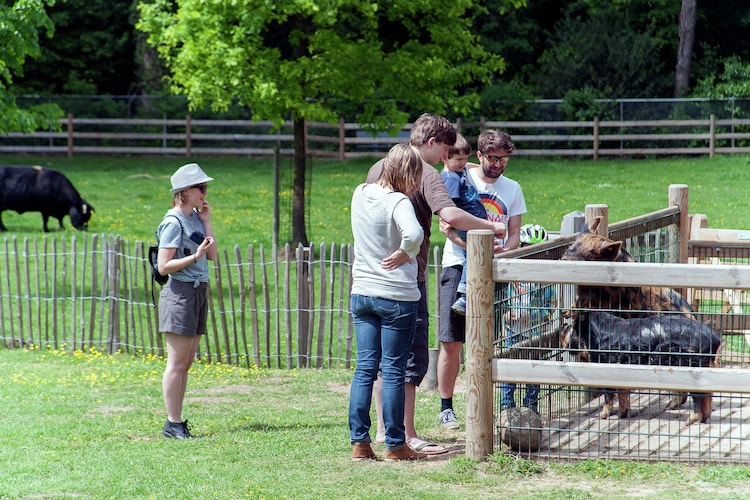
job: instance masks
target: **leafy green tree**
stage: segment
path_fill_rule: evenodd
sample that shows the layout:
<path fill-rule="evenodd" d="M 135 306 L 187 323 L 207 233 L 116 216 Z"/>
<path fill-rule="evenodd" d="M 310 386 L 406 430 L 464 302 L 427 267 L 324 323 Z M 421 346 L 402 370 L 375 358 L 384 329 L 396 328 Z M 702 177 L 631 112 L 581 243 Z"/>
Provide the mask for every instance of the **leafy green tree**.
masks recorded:
<path fill-rule="evenodd" d="M 750 28 L 750 3 L 745 0 L 723 0 L 718 2 L 697 2 L 695 37 L 692 60 L 690 70 L 690 80 L 696 82 L 720 74 L 724 69 L 725 62 L 734 56 L 750 61 L 750 38 L 741 34 L 747 33 Z"/>
<path fill-rule="evenodd" d="M 692 0 L 613 0 L 606 2 L 599 0 L 529 0 L 527 8 L 508 14 L 501 24 L 503 29 L 497 31 L 504 46 L 511 39 L 527 64 L 522 67 L 504 50 L 497 52 L 506 59 L 509 68 L 502 78 L 517 77 L 520 71 L 524 82 L 529 83 L 535 93 L 551 98 L 564 97 L 568 90 L 577 91 L 583 88 L 569 83 L 563 71 L 548 75 L 547 60 L 566 65 L 566 59 L 590 60 L 604 49 L 611 53 L 613 65 L 599 65 L 613 76 L 615 81 L 620 77 L 630 88 L 627 94 L 611 95 L 609 91 L 618 92 L 618 86 L 603 86 L 602 78 L 585 74 L 589 86 L 605 97 L 669 97 L 689 91 L 689 82 L 701 80 L 721 72 L 723 61 L 732 55 L 750 59 L 750 38 L 736 35 L 746 32 L 750 23 L 750 4 L 745 0 L 728 0 L 698 3 Z M 630 80 L 626 72 L 634 70 L 650 80 Z M 528 28 L 523 20 L 527 16 L 536 23 L 541 33 Z M 645 37 L 651 46 L 647 53 L 643 52 Z M 630 50 L 625 41 L 638 43 Z M 557 19 L 559 23 L 550 27 L 550 19 Z M 618 68 L 626 68 L 625 74 L 618 75 Z M 612 44 L 618 37 L 622 37 L 623 43 Z M 530 36 L 517 31 L 520 25 Z M 528 48 L 522 44 L 530 40 Z M 539 45 L 540 36 L 545 42 Z"/>
<path fill-rule="evenodd" d="M 494 120 L 519 120 L 528 119 L 526 100 L 539 98 L 538 90 L 531 80 L 531 76 L 538 71 L 538 59 L 560 14 L 565 0 L 529 0 L 525 7 L 517 9 L 503 9 L 503 2 L 499 0 L 487 0 L 474 8 L 471 13 L 474 32 L 478 34 L 483 47 L 490 53 L 497 54 L 503 58 L 505 69 L 501 74 L 495 74 L 490 82 L 480 90 L 481 100 L 479 115 Z M 468 116 L 467 119 L 475 119 L 479 117 Z"/>
<path fill-rule="evenodd" d="M 485 95 L 500 95 L 507 89 L 525 89 L 524 94 L 547 98 L 564 98 L 572 91 L 571 101 L 582 102 L 581 97 L 623 97 L 610 95 L 627 86 L 628 96 L 666 97 L 671 94 L 675 79 L 674 72 L 679 36 L 678 7 L 673 0 L 612 0 L 606 3 L 599 0 L 529 0 L 527 7 L 505 13 L 500 18 L 476 11 L 473 23 L 486 49 L 503 57 L 507 70 L 492 83 L 499 89 L 485 89 Z M 716 8 L 714 4 L 702 8 L 707 12 Z M 491 10 L 494 0 L 489 0 L 484 4 Z M 633 81 L 628 72 L 642 76 Z M 578 66 L 579 61 L 587 61 L 587 67 Z M 499 81 L 513 83 L 505 88 Z"/>
<path fill-rule="evenodd" d="M 139 5 L 141 19 L 137 26 L 145 32 L 167 65 L 173 92 L 187 95 L 191 106 L 209 105 L 221 111 L 236 101 L 250 109 L 255 120 L 267 119 L 279 124 L 293 119 L 295 140 L 293 211 L 293 243 L 308 243 L 305 222 L 305 172 L 304 121 L 335 122 L 340 117 L 353 118 L 373 131 L 396 130 L 409 120 L 409 110 L 464 113 L 478 106 L 478 93 L 465 90 L 473 83 L 485 83 L 503 67 L 501 58 L 486 51 L 473 33 L 467 13 L 476 6 L 473 0 L 393 0 L 386 2 L 359 0 L 289 0 L 282 2 L 239 0 L 231 2 L 207 2 L 200 0 L 157 0 Z M 522 5 L 525 0 L 503 0 L 506 7 Z"/>
<path fill-rule="evenodd" d="M 728 98 L 736 97 L 741 98 L 750 97 L 750 62 L 744 61 L 738 57 L 731 57 L 724 60 L 722 73 L 705 78 L 698 82 L 693 93 L 693 97 Z"/>
<path fill-rule="evenodd" d="M 60 94 L 73 95 L 128 95 L 133 89 L 136 67 L 134 36 L 134 25 L 135 9 L 132 0 L 66 0 L 50 6 L 46 11 L 55 29 L 54 37 L 40 40 L 39 56 L 25 65 L 24 78 L 17 80 L 18 88 L 22 93 L 48 95 Z"/>
<path fill-rule="evenodd" d="M 692 97 L 706 97 L 721 100 L 717 103 L 713 103 L 714 106 L 720 106 L 720 113 L 738 118 L 744 118 L 750 115 L 750 108 L 747 101 L 750 96 L 750 62 L 743 60 L 738 57 L 729 57 L 723 63 L 723 71 L 719 74 L 710 76 L 700 80 L 695 86 Z M 747 141 L 732 139 L 732 144 L 737 146 L 744 147 L 748 145 Z M 733 128 L 731 132 L 746 132 L 748 127 L 740 125 Z M 706 114 L 717 112 L 715 108 L 711 108 Z"/>
<path fill-rule="evenodd" d="M 552 38 L 550 46 L 541 58 L 542 71 L 537 74 L 539 90 L 544 97 L 562 97 L 569 91 L 576 91 L 588 87 L 596 91 L 598 98 L 622 98 L 649 97 L 660 95 L 659 88 L 670 87 L 669 80 L 660 80 L 654 76 L 661 74 L 662 65 L 657 55 L 658 47 L 650 33 L 633 31 L 620 11 L 613 9 L 602 9 L 590 14 L 570 10 L 559 24 Z"/>
<path fill-rule="evenodd" d="M 0 77 L 0 133 L 15 131 L 28 132 L 47 127 L 59 129 L 59 119 L 62 115 L 60 108 L 50 104 L 43 104 L 24 109 L 19 108 L 13 92 L 13 78 L 23 75 L 23 66 L 27 57 L 39 57 L 39 33 L 41 29 L 47 36 L 52 36 L 53 26 L 45 11 L 45 5 L 52 5 L 55 0 L 18 0 L 11 4 L 6 3 L 0 4 Z"/>
<path fill-rule="evenodd" d="M 558 106 L 558 110 L 563 120 L 580 121 L 586 121 L 591 120 L 597 117 L 603 120 L 615 119 L 615 114 L 612 105 L 609 101 L 602 100 L 598 91 L 589 86 L 585 86 L 580 89 L 570 89 L 566 93 L 562 103 Z"/>

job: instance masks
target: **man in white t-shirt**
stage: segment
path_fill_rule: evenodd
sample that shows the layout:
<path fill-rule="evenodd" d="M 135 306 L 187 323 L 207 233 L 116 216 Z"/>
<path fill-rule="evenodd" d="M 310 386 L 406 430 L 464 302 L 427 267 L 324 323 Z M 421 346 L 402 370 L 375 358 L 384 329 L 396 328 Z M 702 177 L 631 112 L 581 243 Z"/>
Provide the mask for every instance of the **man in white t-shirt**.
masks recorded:
<path fill-rule="evenodd" d="M 469 169 L 469 181 L 473 183 L 485 207 L 488 220 L 505 223 L 507 230 L 505 239 L 495 241 L 495 254 L 518 248 L 520 241 L 520 230 L 522 223 L 522 216 L 527 210 L 522 190 L 519 184 L 503 175 L 508 164 L 509 158 L 515 148 L 509 135 L 503 131 L 487 130 L 480 135 L 477 142 L 477 156 L 480 165 Z M 445 246 L 442 263 L 443 270 L 440 282 L 440 324 L 439 339 L 441 343 L 437 364 L 438 388 L 441 398 L 441 410 L 439 421 L 444 428 L 457 429 L 459 424 L 452 407 L 452 400 L 455 384 L 460 368 L 460 355 L 465 339 L 465 317 L 458 314 L 451 307 L 457 299 L 456 293 L 462 270 L 462 262 L 454 251 L 455 245 L 466 245 L 453 229 L 449 228 L 446 232 L 448 239 Z"/>

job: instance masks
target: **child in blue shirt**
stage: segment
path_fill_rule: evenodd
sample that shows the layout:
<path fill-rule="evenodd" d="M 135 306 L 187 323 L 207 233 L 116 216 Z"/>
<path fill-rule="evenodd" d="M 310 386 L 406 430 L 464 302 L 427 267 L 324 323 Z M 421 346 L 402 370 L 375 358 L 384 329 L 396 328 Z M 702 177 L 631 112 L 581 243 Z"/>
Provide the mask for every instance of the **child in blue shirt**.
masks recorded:
<path fill-rule="evenodd" d="M 448 150 L 444 163 L 444 169 L 441 173 L 442 179 L 448 193 L 458 207 L 479 218 L 486 219 L 486 211 L 477 191 L 468 179 L 467 162 L 472 150 L 471 146 L 461 134 L 457 134 L 456 143 Z M 451 307 L 454 312 L 461 315 L 465 315 L 466 309 L 466 249 L 455 245 L 454 250 L 456 256 L 462 259 L 463 270 L 457 291 L 458 297 Z M 456 230 L 462 241 L 466 241 L 466 231 Z"/>

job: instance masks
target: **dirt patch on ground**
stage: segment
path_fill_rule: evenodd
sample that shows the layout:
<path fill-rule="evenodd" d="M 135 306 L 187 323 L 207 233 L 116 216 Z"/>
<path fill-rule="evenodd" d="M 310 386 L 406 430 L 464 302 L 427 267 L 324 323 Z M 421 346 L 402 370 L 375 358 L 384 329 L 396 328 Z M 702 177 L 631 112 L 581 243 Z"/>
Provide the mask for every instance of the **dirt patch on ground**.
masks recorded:
<path fill-rule="evenodd" d="M 186 402 L 209 403 L 234 403 L 238 401 L 235 398 L 218 396 L 198 396 L 196 397 L 186 397 L 185 400 Z"/>
<path fill-rule="evenodd" d="M 332 392 L 340 394 L 349 395 L 350 391 L 350 383 L 340 383 L 330 382 L 326 384 L 326 388 Z"/>
<path fill-rule="evenodd" d="M 222 394 L 227 393 L 244 394 L 248 394 L 253 392 L 253 388 L 249 385 L 234 385 L 230 386 L 226 386 L 204 389 L 200 391 L 207 394 Z"/>
<path fill-rule="evenodd" d="M 105 416 L 105 417 L 117 415 L 127 412 L 136 410 L 136 407 L 130 406 L 115 407 L 112 406 L 102 407 L 92 409 L 83 416 L 90 417 L 100 417 Z"/>

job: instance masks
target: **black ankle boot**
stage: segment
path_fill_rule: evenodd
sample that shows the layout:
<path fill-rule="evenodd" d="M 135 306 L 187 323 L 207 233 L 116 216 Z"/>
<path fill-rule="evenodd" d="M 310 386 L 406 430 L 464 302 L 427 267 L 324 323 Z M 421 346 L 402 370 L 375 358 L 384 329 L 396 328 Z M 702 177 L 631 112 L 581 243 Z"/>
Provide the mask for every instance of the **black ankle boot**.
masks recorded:
<path fill-rule="evenodd" d="M 183 439 L 190 439 L 195 437 L 190 433 L 189 426 L 187 420 L 180 422 L 172 422 L 167 420 L 165 424 L 162 432 L 163 436 L 168 438 Z"/>

